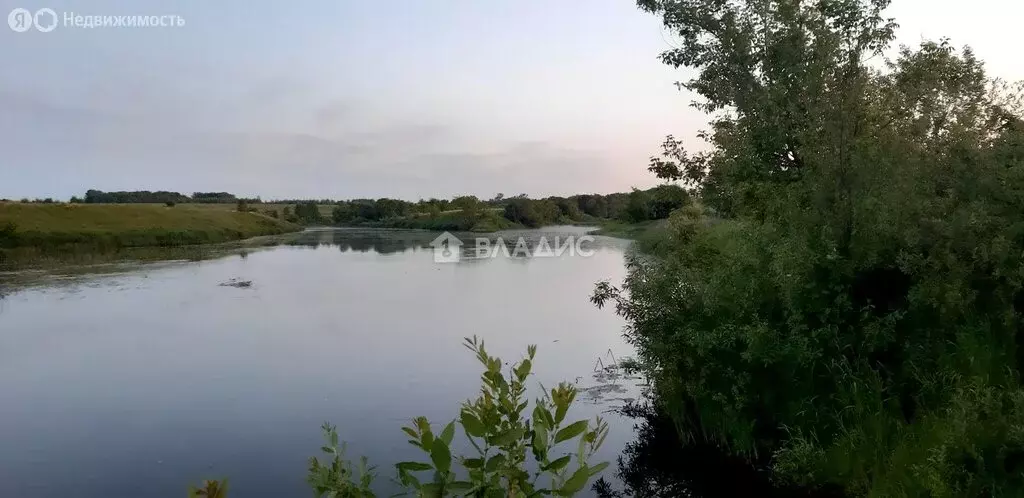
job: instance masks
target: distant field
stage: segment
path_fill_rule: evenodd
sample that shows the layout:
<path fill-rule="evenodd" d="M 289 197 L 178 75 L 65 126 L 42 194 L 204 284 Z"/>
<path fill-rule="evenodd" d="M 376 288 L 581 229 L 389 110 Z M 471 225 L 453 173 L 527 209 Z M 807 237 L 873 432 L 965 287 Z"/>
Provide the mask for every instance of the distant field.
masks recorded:
<path fill-rule="evenodd" d="M 237 207 L 235 203 L 189 203 L 187 204 L 178 204 L 178 206 L 187 206 L 192 208 L 221 211 L 235 211 Z M 249 208 L 255 210 L 256 212 L 263 213 L 269 210 L 274 210 L 278 211 L 280 215 L 283 208 L 288 207 L 294 209 L 295 204 L 259 203 L 249 204 Z M 330 218 L 332 214 L 333 205 L 319 204 L 318 209 L 322 216 L 326 218 Z M 162 204 L 140 204 L 143 205 L 156 205 L 163 206 Z"/>
<path fill-rule="evenodd" d="M 40 204 L 0 203 L 0 247 L 48 247 L 68 245 L 81 245 L 109 247 L 167 246 L 219 242 L 300 230 L 298 226 L 255 213 L 242 213 L 234 210 L 234 206 L 206 204 L 184 204 L 170 207 L 160 204 Z"/>

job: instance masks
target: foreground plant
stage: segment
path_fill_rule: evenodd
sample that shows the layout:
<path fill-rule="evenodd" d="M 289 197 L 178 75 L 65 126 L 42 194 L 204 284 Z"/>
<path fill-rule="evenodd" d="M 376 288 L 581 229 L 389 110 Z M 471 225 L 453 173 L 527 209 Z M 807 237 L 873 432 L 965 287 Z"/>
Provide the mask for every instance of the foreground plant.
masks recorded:
<path fill-rule="evenodd" d="M 374 493 L 369 488 L 375 476 L 373 468 L 369 467 L 366 457 L 361 458 L 358 467 L 354 467 L 352 463 L 345 458 L 345 443 L 339 444 L 339 438 L 335 426 L 326 423 L 321 427 L 329 444 L 320 448 L 323 452 L 331 456 L 331 461 L 321 464 L 315 457 L 311 458 L 307 477 L 307 481 L 318 496 L 327 496 L 333 498 L 375 497 Z"/>
<path fill-rule="evenodd" d="M 202 487 L 198 488 L 193 486 L 189 488 L 188 495 L 189 498 L 227 498 L 228 482 L 227 478 L 222 480 L 207 480 L 203 481 Z"/>
<path fill-rule="evenodd" d="M 428 461 L 409 461 L 396 464 L 398 482 L 416 497 L 464 496 L 473 497 L 506 497 L 573 496 L 585 488 L 588 481 L 607 467 L 607 462 L 591 465 L 589 461 L 603 444 L 608 431 L 608 425 L 598 417 L 592 422 L 581 420 L 565 424 L 565 418 L 577 393 L 572 385 L 563 382 L 535 401 L 531 418 L 524 417 L 528 404 L 525 383 L 531 372 L 536 346 L 529 346 L 527 357 L 511 367 L 507 378 L 502 374 L 502 359 L 487 355 L 483 342 L 474 337 L 465 339 L 465 346 L 473 352 L 484 367 L 480 396 L 464 403 L 458 419 L 448 424 L 436 435 L 426 417 L 416 417 L 411 425 L 402 429 L 410 438 L 409 443 L 424 451 Z M 308 479 L 317 496 L 342 497 L 373 497 L 370 486 L 373 476 L 366 468 L 365 458 L 357 473 L 338 448 L 337 432 L 326 423 L 323 430 L 331 444 L 322 449 L 333 457 L 329 465 L 320 463 L 315 457 L 311 459 Z M 458 424 L 476 453 L 467 456 L 453 456 L 451 447 Z M 562 450 L 562 446 L 575 449 L 571 452 Z"/>

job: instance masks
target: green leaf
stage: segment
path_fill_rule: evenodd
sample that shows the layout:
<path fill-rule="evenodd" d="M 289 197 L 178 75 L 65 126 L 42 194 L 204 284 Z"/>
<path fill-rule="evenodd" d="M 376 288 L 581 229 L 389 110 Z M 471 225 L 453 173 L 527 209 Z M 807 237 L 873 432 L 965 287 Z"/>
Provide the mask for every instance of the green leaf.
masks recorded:
<path fill-rule="evenodd" d="M 529 374 L 532 367 L 531 361 L 525 358 L 515 370 L 515 374 L 519 381 L 524 381 Z"/>
<path fill-rule="evenodd" d="M 448 490 L 450 491 L 464 493 L 474 488 L 474 484 L 470 482 L 466 481 L 454 481 L 448 484 Z"/>
<path fill-rule="evenodd" d="M 484 464 L 484 460 L 480 458 L 466 458 L 462 460 L 462 464 L 465 468 L 470 469 L 477 469 L 482 468 Z"/>
<path fill-rule="evenodd" d="M 596 475 L 602 471 L 609 466 L 609 462 L 602 462 L 594 466 L 589 468 L 589 474 L 591 477 Z"/>
<path fill-rule="evenodd" d="M 588 472 L 588 468 L 584 466 L 577 470 L 564 484 L 557 492 L 562 496 L 572 496 L 580 491 L 586 484 L 590 476 Z"/>
<path fill-rule="evenodd" d="M 440 438 L 446 445 L 450 445 L 453 439 L 455 429 L 453 421 L 444 428 L 440 436 Z"/>
<path fill-rule="evenodd" d="M 434 468 L 434 467 L 427 463 L 406 461 L 397 463 L 396 466 L 400 471 L 410 471 L 412 472 L 430 470 Z"/>
<path fill-rule="evenodd" d="M 419 438 L 419 436 L 412 428 L 406 427 L 402 427 L 402 430 L 411 437 L 415 439 Z"/>
<path fill-rule="evenodd" d="M 497 435 L 491 440 L 491 444 L 497 446 L 505 446 L 514 442 L 523 437 L 525 431 L 521 428 L 513 428 L 505 431 Z"/>
<path fill-rule="evenodd" d="M 541 416 L 542 416 L 546 426 L 549 428 L 553 428 L 555 424 L 554 418 L 550 412 L 546 407 L 542 407 L 538 406 L 539 411 Z"/>
<path fill-rule="evenodd" d="M 435 467 L 438 471 L 443 473 L 449 471 L 451 466 L 451 454 L 447 445 L 440 439 L 435 439 L 433 442 L 430 453 L 431 459 Z"/>
<path fill-rule="evenodd" d="M 544 470 L 555 472 L 559 471 L 567 465 L 571 460 L 571 455 L 566 455 L 551 462 L 546 466 L 545 465 Z"/>
<path fill-rule="evenodd" d="M 334 447 L 324 446 L 320 448 L 323 452 L 331 454 L 335 454 L 336 453 Z"/>
<path fill-rule="evenodd" d="M 421 493 L 428 497 L 442 498 L 442 483 L 431 482 L 430 483 L 423 484 L 420 488 Z"/>
<path fill-rule="evenodd" d="M 561 401 L 556 401 L 556 405 L 555 424 L 559 424 L 563 421 L 569 406 L 567 402 Z"/>
<path fill-rule="evenodd" d="M 504 462 L 506 458 L 504 454 L 496 454 L 487 460 L 485 467 L 486 472 L 492 472 L 498 469 Z"/>
<path fill-rule="evenodd" d="M 548 433 L 546 425 L 542 423 L 535 423 L 532 444 L 534 453 L 542 458 L 547 454 Z"/>
<path fill-rule="evenodd" d="M 430 430 L 429 420 L 425 417 L 419 416 L 421 417 L 416 417 L 413 421 L 421 433 L 425 432 L 429 432 Z"/>
<path fill-rule="evenodd" d="M 407 471 L 399 468 L 398 472 L 401 483 L 406 486 L 410 486 L 414 489 L 420 489 L 421 484 L 418 478 Z"/>
<path fill-rule="evenodd" d="M 586 431 L 588 424 L 588 420 L 580 420 L 560 430 L 556 433 L 555 440 L 556 444 L 573 438 L 581 434 Z"/>
<path fill-rule="evenodd" d="M 468 435 L 475 437 L 484 437 L 486 434 L 486 428 L 475 415 L 467 411 L 462 411 L 460 418 L 461 423 Z"/>

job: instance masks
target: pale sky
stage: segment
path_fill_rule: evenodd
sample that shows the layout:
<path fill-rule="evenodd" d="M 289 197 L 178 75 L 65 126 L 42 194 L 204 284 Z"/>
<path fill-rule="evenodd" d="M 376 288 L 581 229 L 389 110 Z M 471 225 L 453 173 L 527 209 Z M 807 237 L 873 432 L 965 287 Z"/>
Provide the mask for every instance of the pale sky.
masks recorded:
<path fill-rule="evenodd" d="M 692 75 L 660 64 L 656 56 L 673 42 L 656 18 L 638 11 L 631 0 L 339 0 L 276 2 L 249 0 L 0 0 L 0 10 L 50 8 L 62 15 L 178 15 L 186 21 L 181 28 L 78 28 L 59 24 L 52 32 L 0 30 L 0 198 L 80 196 L 86 189 L 123 190 L 225 191 L 268 198 L 446 197 L 468 194 L 491 198 L 495 193 L 542 195 L 621 191 L 656 184 L 645 165 L 669 132 L 693 145 L 708 119 L 687 106 L 693 97 L 672 85 Z M 956 46 L 971 44 L 993 75 L 1013 80 L 1024 78 L 1019 30 L 1024 10 L 1021 0 L 895 0 L 889 14 L 900 22 L 899 43 L 917 44 L 923 38 L 949 37 Z"/>

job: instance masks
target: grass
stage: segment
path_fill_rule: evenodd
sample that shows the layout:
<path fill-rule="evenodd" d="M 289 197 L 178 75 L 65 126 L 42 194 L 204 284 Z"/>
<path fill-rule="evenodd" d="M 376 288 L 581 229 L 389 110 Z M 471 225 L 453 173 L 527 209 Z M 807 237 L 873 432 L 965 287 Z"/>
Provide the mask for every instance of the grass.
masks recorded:
<path fill-rule="evenodd" d="M 42 204 L 0 203 L 0 248 L 33 248 L 41 250 L 75 247 L 104 250 L 130 247 L 173 246 L 223 242 L 265 235 L 279 234 L 299 230 L 298 226 L 257 213 L 242 213 L 224 207 L 204 204 L 185 204 L 172 207 L 154 204 Z"/>
<path fill-rule="evenodd" d="M 279 216 L 283 216 L 283 211 L 286 207 L 294 211 L 295 204 L 271 203 L 252 203 L 248 205 L 249 209 L 259 213 L 264 214 L 268 211 L 277 211 Z M 236 211 L 236 203 L 198 203 L 190 204 L 181 204 L 178 206 L 186 206 L 191 208 L 220 211 Z M 331 204 L 318 204 L 318 210 L 322 217 L 329 220 L 332 215 L 332 211 L 335 206 Z"/>
<path fill-rule="evenodd" d="M 636 240 L 644 238 L 652 233 L 661 231 L 664 227 L 666 220 L 652 220 L 634 223 L 617 220 L 609 220 L 595 219 L 600 228 L 591 234 L 620 238 Z"/>

